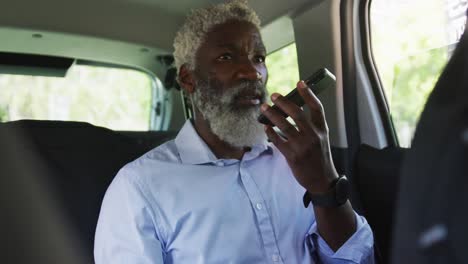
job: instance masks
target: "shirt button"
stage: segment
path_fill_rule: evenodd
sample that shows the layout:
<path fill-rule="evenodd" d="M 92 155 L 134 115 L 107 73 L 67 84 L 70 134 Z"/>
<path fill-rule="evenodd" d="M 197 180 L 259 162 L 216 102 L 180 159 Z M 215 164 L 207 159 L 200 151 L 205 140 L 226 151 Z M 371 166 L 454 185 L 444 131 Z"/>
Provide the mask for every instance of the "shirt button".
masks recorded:
<path fill-rule="evenodd" d="M 261 203 L 257 203 L 256 206 L 257 209 L 260 210 L 263 208 L 262 204 Z"/>
<path fill-rule="evenodd" d="M 274 254 L 273 256 L 272 254 L 272 261 L 275 262 L 279 262 L 279 258 L 280 259 L 278 255 Z"/>

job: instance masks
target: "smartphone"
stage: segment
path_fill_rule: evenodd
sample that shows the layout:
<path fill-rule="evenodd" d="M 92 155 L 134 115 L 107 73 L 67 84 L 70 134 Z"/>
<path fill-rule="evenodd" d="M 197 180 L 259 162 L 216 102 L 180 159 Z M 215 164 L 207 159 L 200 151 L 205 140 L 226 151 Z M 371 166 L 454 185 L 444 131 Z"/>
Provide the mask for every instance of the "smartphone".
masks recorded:
<path fill-rule="evenodd" d="M 304 80 L 306 84 L 312 91 L 316 95 L 320 93 L 330 87 L 336 82 L 336 78 L 329 70 L 325 68 L 321 68 L 310 76 L 310 77 Z M 289 93 L 284 97 L 288 100 L 291 101 L 300 107 L 302 107 L 305 103 L 303 99 L 296 88 Z M 266 125 L 275 126 L 265 115 L 261 114 L 257 120 L 261 123 Z M 277 111 L 285 117 L 289 116 L 281 110 L 278 106 L 274 105 L 271 107 Z"/>

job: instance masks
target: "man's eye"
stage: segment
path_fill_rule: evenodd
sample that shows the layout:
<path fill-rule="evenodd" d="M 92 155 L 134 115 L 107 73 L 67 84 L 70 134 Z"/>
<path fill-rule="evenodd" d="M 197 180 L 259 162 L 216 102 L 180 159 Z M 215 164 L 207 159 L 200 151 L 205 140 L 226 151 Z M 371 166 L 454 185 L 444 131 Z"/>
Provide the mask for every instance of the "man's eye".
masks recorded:
<path fill-rule="evenodd" d="M 229 53 L 225 53 L 218 57 L 218 60 L 223 61 L 230 60 L 232 59 L 232 55 Z"/>
<path fill-rule="evenodd" d="M 254 57 L 254 61 L 257 63 L 264 63 L 265 61 L 265 56 L 261 55 L 256 56 Z"/>

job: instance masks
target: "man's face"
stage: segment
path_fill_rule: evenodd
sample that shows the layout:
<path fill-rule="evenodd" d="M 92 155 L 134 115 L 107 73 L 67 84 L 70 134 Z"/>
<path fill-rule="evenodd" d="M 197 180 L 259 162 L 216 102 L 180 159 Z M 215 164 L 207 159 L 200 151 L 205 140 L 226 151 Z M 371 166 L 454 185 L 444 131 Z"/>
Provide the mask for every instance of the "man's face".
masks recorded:
<path fill-rule="evenodd" d="M 214 27 L 207 35 L 204 42 L 200 47 L 196 55 L 195 79 L 196 85 L 193 97 L 194 104 L 208 122 L 213 133 L 225 141 L 236 147 L 249 146 L 266 140 L 262 125 L 255 120 L 260 113 L 259 107 L 266 99 L 267 93 L 265 87 L 267 79 L 267 70 L 264 62 L 266 53 L 259 31 L 251 23 L 238 21 L 228 21 L 228 22 Z"/>
<path fill-rule="evenodd" d="M 254 25 L 244 21 L 238 21 L 232 20 L 220 25 L 216 26 L 206 35 L 204 43 L 200 47 L 196 55 L 196 74 L 198 78 L 212 83 L 217 86 L 217 93 L 222 94 L 231 88 L 244 82 L 258 82 L 265 85 L 267 78 L 267 70 L 265 62 L 266 51 L 261 38 L 260 34 Z M 240 107 L 247 107 L 252 105 L 248 100 L 241 100 L 241 98 L 235 103 Z"/>

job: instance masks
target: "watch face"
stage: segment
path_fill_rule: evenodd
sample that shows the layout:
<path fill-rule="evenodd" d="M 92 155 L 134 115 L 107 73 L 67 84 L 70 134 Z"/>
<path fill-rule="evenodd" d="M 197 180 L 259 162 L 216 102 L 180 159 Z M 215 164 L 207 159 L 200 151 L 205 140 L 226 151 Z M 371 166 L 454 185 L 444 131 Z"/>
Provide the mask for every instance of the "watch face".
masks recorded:
<path fill-rule="evenodd" d="M 348 200 L 349 196 L 350 189 L 349 182 L 346 177 L 343 177 L 339 179 L 335 186 L 336 190 L 335 194 L 336 196 L 336 202 L 341 205 L 342 204 L 343 204 Z"/>

